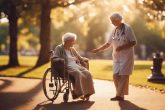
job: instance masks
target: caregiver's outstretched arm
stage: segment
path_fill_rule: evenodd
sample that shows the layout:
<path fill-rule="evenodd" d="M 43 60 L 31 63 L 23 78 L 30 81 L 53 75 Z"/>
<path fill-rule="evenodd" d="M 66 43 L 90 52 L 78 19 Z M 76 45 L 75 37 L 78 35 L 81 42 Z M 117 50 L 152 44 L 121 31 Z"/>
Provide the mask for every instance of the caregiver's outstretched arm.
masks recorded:
<path fill-rule="evenodd" d="M 91 52 L 96 53 L 105 49 L 109 47 L 111 45 L 108 43 L 106 43 L 104 44 L 99 47 L 92 50 L 91 51 Z"/>

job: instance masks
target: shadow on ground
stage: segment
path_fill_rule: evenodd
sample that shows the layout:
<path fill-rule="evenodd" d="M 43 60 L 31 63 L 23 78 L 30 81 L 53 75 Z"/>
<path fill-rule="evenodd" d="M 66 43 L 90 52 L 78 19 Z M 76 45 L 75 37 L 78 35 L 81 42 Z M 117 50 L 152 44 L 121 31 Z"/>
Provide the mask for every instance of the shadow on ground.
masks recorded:
<path fill-rule="evenodd" d="M 142 108 L 136 105 L 129 101 L 125 100 L 126 101 L 119 101 L 120 110 L 148 110 L 143 108 Z"/>
<path fill-rule="evenodd" d="M 0 71 L 6 70 L 7 69 L 11 67 L 7 65 L 1 65 L 0 67 Z"/>
<path fill-rule="evenodd" d="M 1 81 L 2 83 L 0 86 L 0 91 L 4 89 L 5 88 L 6 88 L 12 84 L 13 83 L 9 80 L 4 79 L 0 79 L 0 83 Z"/>
<path fill-rule="evenodd" d="M 54 104 L 50 102 L 47 103 L 46 101 L 39 104 L 33 109 L 35 110 L 67 110 L 68 107 L 70 110 L 87 110 L 96 102 L 92 101 L 84 101 L 78 100 L 80 101 L 76 101 L 65 103 Z"/>
<path fill-rule="evenodd" d="M 42 88 L 42 82 L 39 83 L 31 89 L 27 90 L 29 91 L 21 92 L 0 92 L 0 109 L 3 110 L 12 110 L 12 109 L 20 106 L 23 105 L 28 102 L 32 100 L 34 96 L 36 96 Z M 8 80 L 6 80 L 0 79 L 0 80 L 2 84 L 0 86 L 0 90 L 2 90 L 10 86 L 12 86 L 12 83 L 14 83 Z M 19 89 L 18 87 L 17 89 Z"/>

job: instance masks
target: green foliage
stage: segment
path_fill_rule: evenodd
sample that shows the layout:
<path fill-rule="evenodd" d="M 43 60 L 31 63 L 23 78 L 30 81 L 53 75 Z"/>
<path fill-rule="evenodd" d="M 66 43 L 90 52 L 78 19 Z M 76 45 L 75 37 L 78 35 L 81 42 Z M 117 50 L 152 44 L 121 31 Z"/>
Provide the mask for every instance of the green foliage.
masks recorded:
<path fill-rule="evenodd" d="M 141 51 L 140 47 L 142 43 L 143 44 L 146 46 L 147 52 L 147 57 L 151 57 L 152 53 L 155 52 L 160 51 L 164 51 L 165 53 L 165 39 L 161 38 L 161 34 L 158 30 L 151 28 L 146 25 L 146 23 L 145 19 L 140 16 L 144 16 L 143 15 L 141 12 L 140 14 L 136 15 L 135 19 L 131 24 L 135 33 L 136 37 L 137 37 L 137 41 L 138 43 L 136 47 L 135 46 L 136 50 L 135 48 L 136 54 L 138 54 L 140 56 Z M 141 21 L 140 23 L 138 22 Z"/>
<path fill-rule="evenodd" d="M 161 21 L 165 20 L 165 14 L 164 16 L 165 8 L 165 0 L 143 0 L 143 1 L 139 3 L 141 5 L 142 3 L 142 7 L 140 7 L 146 14 L 148 17 L 148 19 L 152 20 L 156 20 Z M 141 0 L 137 0 L 139 1 Z"/>
<path fill-rule="evenodd" d="M 1 50 L 1 46 L 4 45 L 5 45 L 5 49 L 7 47 L 8 43 L 7 43 L 8 29 L 8 24 L 4 23 L 0 24 L 0 52 Z"/>
<path fill-rule="evenodd" d="M 75 6 L 76 7 L 72 9 L 72 8 L 61 9 L 57 8 L 56 10 L 60 10 L 55 12 L 57 12 L 56 15 L 52 15 L 52 21 L 55 22 L 56 25 L 52 25 L 52 41 L 53 41 L 52 45 L 56 46 L 57 44 L 61 43 L 61 37 L 63 33 L 68 32 L 73 32 L 77 34 L 78 36 L 78 41 L 79 49 L 84 51 L 88 51 L 94 48 L 99 44 L 100 44 L 104 42 L 104 35 L 108 28 L 108 21 L 105 19 L 103 19 L 103 16 L 106 16 L 106 13 L 102 12 L 103 4 L 102 2 L 98 2 L 100 3 L 92 2 L 95 4 L 87 4 L 91 6 L 88 8 L 86 8 L 84 4 Z M 63 25 L 58 27 L 57 26 L 61 24 Z M 79 11 L 76 10 L 79 9 Z M 98 4 L 101 3 L 100 5 Z"/>

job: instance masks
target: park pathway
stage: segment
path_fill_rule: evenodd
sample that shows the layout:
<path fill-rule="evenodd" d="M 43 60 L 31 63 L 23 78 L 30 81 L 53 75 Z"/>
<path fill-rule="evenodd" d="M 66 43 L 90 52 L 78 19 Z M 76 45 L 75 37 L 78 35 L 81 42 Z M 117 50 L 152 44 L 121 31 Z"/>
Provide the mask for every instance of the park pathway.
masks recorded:
<path fill-rule="evenodd" d="M 0 110 L 165 110 L 165 94 L 162 94 L 158 92 L 143 88 L 133 87 L 135 86 L 130 86 L 130 94 L 124 98 L 127 100 L 118 102 L 119 101 L 110 101 L 110 98 L 114 96 L 115 94 L 115 89 L 113 84 L 114 83 L 110 81 L 98 80 L 94 80 L 94 84 L 96 93 L 92 96 L 91 97 L 89 102 L 84 102 L 80 100 L 72 100 L 71 95 L 68 103 L 63 103 L 62 95 L 58 95 L 60 96 L 55 100 L 53 104 L 45 98 L 45 97 L 42 90 L 42 83 L 41 79 L 36 79 L 18 78 L 4 77 L 0 77 Z"/>

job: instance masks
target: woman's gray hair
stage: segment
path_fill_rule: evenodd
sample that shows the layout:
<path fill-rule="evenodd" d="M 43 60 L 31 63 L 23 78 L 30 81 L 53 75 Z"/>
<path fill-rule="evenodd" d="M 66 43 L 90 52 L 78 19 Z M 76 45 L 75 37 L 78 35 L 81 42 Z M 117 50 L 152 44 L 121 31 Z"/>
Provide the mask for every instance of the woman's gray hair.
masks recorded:
<path fill-rule="evenodd" d="M 113 13 L 110 17 L 111 20 L 117 20 L 122 21 L 122 16 L 118 13 L 114 12 L 116 13 Z"/>
<path fill-rule="evenodd" d="M 75 40 L 77 39 L 77 35 L 73 33 L 69 32 L 66 33 L 62 36 L 62 40 L 63 44 L 67 41 L 72 39 Z"/>

